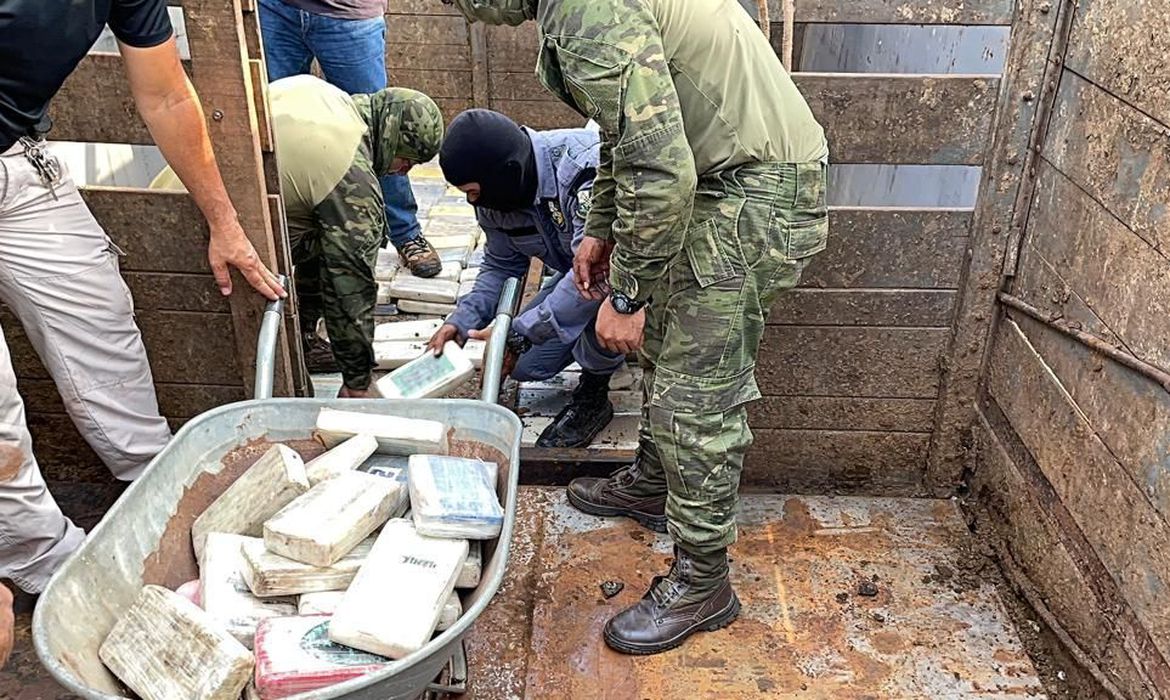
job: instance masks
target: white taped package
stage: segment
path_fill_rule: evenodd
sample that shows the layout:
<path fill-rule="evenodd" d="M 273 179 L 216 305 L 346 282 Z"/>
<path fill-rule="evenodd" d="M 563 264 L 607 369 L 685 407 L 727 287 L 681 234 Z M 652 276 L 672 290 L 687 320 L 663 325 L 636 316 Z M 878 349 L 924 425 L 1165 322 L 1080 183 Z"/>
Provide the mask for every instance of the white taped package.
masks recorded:
<path fill-rule="evenodd" d="M 482 575 L 482 542 L 477 540 L 469 542 L 469 552 L 456 582 L 456 588 L 463 589 L 475 588 L 479 585 Z"/>
<path fill-rule="evenodd" d="M 317 434 L 327 447 L 331 448 L 359 433 L 373 434 L 378 443 L 378 452 L 384 454 L 409 454 L 435 451 L 441 453 L 446 451 L 448 427 L 441 422 L 421 419 L 413 419 L 400 416 L 375 414 L 326 408 L 321 408 L 316 423 Z M 273 508 L 273 513 L 285 504 Z"/>
<path fill-rule="evenodd" d="M 402 299 L 397 304 L 397 308 L 401 313 L 408 314 L 415 314 L 445 316 L 455 311 L 456 307 L 455 303 L 439 303 L 406 299 Z"/>
<path fill-rule="evenodd" d="M 495 490 L 498 468 L 497 464 L 480 460 L 436 455 L 411 455 L 409 462 L 408 477 L 413 521 L 420 534 L 432 536 L 483 540 L 498 536 L 502 527 L 503 512 Z"/>
<path fill-rule="evenodd" d="M 436 275 L 432 277 L 418 279 L 447 280 L 458 280 L 462 269 L 461 263 L 454 261 L 442 262 L 441 271 Z M 404 267 L 398 271 L 398 275 L 415 276 L 409 269 Z"/>
<path fill-rule="evenodd" d="M 307 477 L 311 486 L 353 470 L 367 459 L 377 448 L 377 440 L 370 434 L 359 434 L 350 438 L 305 464 L 305 469 Z"/>
<path fill-rule="evenodd" d="M 374 357 L 377 369 L 388 370 L 393 370 L 403 366 L 427 352 L 427 345 L 425 341 L 375 341 L 373 345 Z"/>
<path fill-rule="evenodd" d="M 468 550 L 467 540 L 433 538 L 418 533 L 409 521 L 399 519 L 388 522 L 377 539 L 369 556 L 335 612 L 329 627 L 329 638 L 337 643 L 396 659 L 418 650 L 431 639 L 451 593 Z"/>
<path fill-rule="evenodd" d="M 254 655 L 218 626 L 216 621 L 189 601 L 163 587 L 148 585 L 142 589 L 134 602 L 118 619 L 98 649 L 98 657 L 114 674 L 144 700 L 237 700 L 252 676 Z M 72 624 L 85 625 L 86 620 L 74 620 Z"/>
<path fill-rule="evenodd" d="M 204 610 L 225 630 L 247 647 L 252 648 L 256 628 L 260 620 L 271 617 L 295 614 L 297 605 L 295 598 L 284 596 L 261 598 L 253 595 L 242 573 L 246 564 L 243 546 L 250 542 L 263 544 L 261 539 L 232 534 L 212 532 L 208 535 L 201 565 L 201 598 Z"/>
<path fill-rule="evenodd" d="M 454 303 L 457 295 L 459 284 L 458 280 L 440 279 L 426 279 L 403 274 L 401 269 L 390 284 L 390 293 L 395 299 L 442 303 Z"/>
<path fill-rule="evenodd" d="M 475 370 L 472 361 L 458 344 L 449 340 L 444 346 L 442 355 L 437 357 L 429 353 L 423 355 L 381 378 L 376 384 L 379 393 L 386 398 L 423 398 L 440 396 L 455 388 L 473 375 Z"/>
<path fill-rule="evenodd" d="M 375 326 L 374 337 L 374 342 L 385 341 L 427 341 L 443 324 L 442 319 L 425 319 L 425 320 L 382 323 Z"/>

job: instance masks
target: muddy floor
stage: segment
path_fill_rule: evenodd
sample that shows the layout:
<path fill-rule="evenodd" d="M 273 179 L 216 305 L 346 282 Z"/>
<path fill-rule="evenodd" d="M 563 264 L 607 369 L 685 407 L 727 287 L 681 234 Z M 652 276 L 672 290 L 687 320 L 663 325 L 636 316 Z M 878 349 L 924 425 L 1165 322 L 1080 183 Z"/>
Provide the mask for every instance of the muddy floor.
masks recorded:
<path fill-rule="evenodd" d="M 486 700 L 517 698 L 874 698 L 1048 698 L 1011 617 L 1026 625 L 1018 610 L 1009 613 L 993 584 L 988 562 L 969 546 L 970 537 L 953 502 L 903 499 L 746 496 L 740 538 L 732 551 L 734 584 L 744 606 L 739 620 L 725 630 L 695 637 L 681 649 L 654 657 L 628 657 L 609 651 L 600 638 L 605 620 L 640 597 L 653 576 L 668 569 L 671 554 L 667 540 L 630 522 L 603 520 L 578 514 L 563 501 L 563 488 L 524 487 L 519 504 L 517 529 L 504 586 L 477 624 L 469 644 L 471 675 L 468 697 Z M 24 700 L 67 698 L 40 669 L 28 642 L 28 613 L 21 614 L 14 660 L 0 675 L 0 699 Z M 621 583 L 621 591 L 608 599 L 601 590 L 605 582 Z"/>

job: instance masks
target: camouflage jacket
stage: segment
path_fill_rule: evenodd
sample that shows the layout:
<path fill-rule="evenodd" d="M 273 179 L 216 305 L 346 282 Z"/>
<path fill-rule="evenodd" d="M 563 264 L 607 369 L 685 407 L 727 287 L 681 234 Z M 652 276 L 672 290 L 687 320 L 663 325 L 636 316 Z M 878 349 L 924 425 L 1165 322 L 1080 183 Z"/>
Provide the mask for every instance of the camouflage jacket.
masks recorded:
<path fill-rule="evenodd" d="M 674 259 L 684 248 L 694 194 L 701 177 L 752 162 L 810 162 L 826 157 L 825 135 L 766 39 L 735 0 L 543 0 L 535 13 L 541 32 L 541 50 L 536 73 L 545 87 L 587 118 L 595 120 L 603 133 L 600 161 L 585 235 L 617 242 L 611 263 L 611 286 L 638 300 L 648 299 Z"/>

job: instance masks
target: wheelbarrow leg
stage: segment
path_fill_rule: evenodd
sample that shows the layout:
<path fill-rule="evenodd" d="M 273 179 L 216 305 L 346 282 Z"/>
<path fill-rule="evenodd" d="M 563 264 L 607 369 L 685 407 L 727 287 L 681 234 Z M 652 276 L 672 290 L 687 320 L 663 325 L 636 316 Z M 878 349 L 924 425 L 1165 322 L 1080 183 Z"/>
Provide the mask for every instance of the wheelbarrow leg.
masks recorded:
<path fill-rule="evenodd" d="M 428 685 L 426 696 L 427 700 L 443 698 L 450 695 L 461 695 L 465 693 L 467 688 L 468 670 L 465 642 L 461 640 L 455 652 L 450 659 L 446 670 L 436 682 Z M 443 676 L 446 676 L 446 683 L 441 683 L 437 681 L 443 680 Z"/>

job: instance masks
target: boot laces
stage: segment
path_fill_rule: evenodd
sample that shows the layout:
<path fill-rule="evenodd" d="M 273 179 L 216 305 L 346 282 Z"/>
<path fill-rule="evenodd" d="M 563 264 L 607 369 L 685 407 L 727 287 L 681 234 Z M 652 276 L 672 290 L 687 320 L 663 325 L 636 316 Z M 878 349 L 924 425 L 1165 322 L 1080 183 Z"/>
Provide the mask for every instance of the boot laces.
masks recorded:
<path fill-rule="evenodd" d="M 407 260 L 411 260 L 429 255 L 430 248 L 421 236 L 410 240 L 403 244 L 401 250 L 402 254 Z"/>

